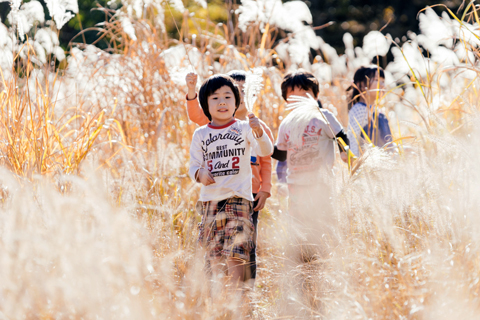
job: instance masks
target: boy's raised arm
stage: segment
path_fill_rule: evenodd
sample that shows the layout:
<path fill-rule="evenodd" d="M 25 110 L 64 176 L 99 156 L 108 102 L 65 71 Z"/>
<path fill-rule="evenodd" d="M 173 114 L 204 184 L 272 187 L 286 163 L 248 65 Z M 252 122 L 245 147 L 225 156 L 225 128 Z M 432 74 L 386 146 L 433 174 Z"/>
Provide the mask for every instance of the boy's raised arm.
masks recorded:
<path fill-rule="evenodd" d="M 186 81 L 188 90 L 186 97 L 187 103 L 187 112 L 189 120 L 197 124 L 198 125 L 202 126 L 209 123 L 208 119 L 203 112 L 202 108 L 201 108 L 197 98 L 196 88 L 197 78 L 197 74 L 193 73 L 189 73 L 186 77 Z"/>
<path fill-rule="evenodd" d="M 271 181 L 272 171 L 271 157 L 267 156 L 268 157 L 259 157 L 260 167 L 261 186 L 259 191 L 262 191 L 267 193 L 270 194 L 272 185 Z M 265 123 L 261 121 L 261 125 L 262 125 L 264 131 L 273 143 L 273 136 L 270 129 Z"/>
<path fill-rule="evenodd" d="M 252 113 L 248 117 L 249 123 L 252 130 L 252 134 L 253 134 L 256 140 L 257 144 L 255 148 L 256 152 L 259 157 L 263 157 L 270 156 L 273 152 L 273 145 L 270 139 L 266 133 L 265 133 L 263 128 L 258 118 Z"/>

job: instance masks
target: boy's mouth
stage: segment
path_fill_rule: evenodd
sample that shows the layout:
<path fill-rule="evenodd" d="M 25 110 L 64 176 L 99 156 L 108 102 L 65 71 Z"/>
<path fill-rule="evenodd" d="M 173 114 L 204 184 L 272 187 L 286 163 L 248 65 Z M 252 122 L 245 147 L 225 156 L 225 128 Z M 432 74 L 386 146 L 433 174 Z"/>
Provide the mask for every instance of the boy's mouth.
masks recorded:
<path fill-rule="evenodd" d="M 220 112 L 226 112 L 229 110 L 226 108 L 221 108 L 216 111 Z"/>

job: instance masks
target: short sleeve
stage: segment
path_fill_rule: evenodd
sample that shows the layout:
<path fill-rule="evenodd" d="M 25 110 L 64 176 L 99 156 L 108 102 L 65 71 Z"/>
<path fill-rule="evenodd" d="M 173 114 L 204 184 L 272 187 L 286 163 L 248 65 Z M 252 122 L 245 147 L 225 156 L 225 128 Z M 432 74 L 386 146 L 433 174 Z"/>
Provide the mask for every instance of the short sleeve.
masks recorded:
<path fill-rule="evenodd" d="M 195 173 L 202 167 L 204 166 L 202 146 L 201 145 L 201 136 L 199 130 L 197 129 L 194 133 L 190 147 L 190 156 L 189 175 L 192 179 L 192 180 L 196 181 L 195 177 Z"/>
<path fill-rule="evenodd" d="M 321 109 L 321 110 L 325 117 L 328 123 L 327 125 L 328 125 L 331 130 L 327 130 L 327 136 L 332 139 L 343 129 L 342 125 L 340 123 L 333 113 L 327 110 L 323 109 Z"/>
<path fill-rule="evenodd" d="M 276 145 L 277 145 L 277 149 L 286 151 L 287 149 L 288 138 L 285 127 L 282 122 L 279 128 L 277 140 Z"/>

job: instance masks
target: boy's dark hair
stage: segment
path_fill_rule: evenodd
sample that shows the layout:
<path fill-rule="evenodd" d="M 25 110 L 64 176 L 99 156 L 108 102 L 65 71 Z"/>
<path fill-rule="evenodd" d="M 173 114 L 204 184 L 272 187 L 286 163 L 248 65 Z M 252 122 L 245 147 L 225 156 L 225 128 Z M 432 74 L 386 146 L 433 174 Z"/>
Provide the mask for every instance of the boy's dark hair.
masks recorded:
<path fill-rule="evenodd" d="M 221 87 L 226 86 L 230 87 L 234 95 L 235 99 L 235 112 L 238 108 L 241 100 L 239 90 L 234 81 L 230 76 L 223 74 L 217 74 L 219 75 L 214 75 L 205 80 L 201 86 L 199 92 L 199 102 L 202 108 L 204 113 L 211 122 L 212 119 L 209 111 L 208 104 L 208 97 L 210 96 Z"/>
<path fill-rule="evenodd" d="M 348 105 L 348 111 L 359 101 L 360 97 L 360 93 L 359 89 L 363 86 L 367 86 L 368 82 L 375 78 L 378 71 L 380 78 L 385 78 L 384 70 L 377 66 L 372 66 L 368 67 L 361 67 L 355 72 L 354 76 L 353 83 L 347 90 L 348 91 L 352 90 L 351 98 Z"/>
<path fill-rule="evenodd" d="M 238 82 L 239 81 L 246 81 L 246 77 L 247 73 L 245 71 L 241 70 L 233 70 L 227 73 L 227 75 L 231 77 L 233 79 Z"/>
<path fill-rule="evenodd" d="M 290 72 L 284 76 L 281 86 L 282 96 L 285 101 L 287 100 L 287 91 L 289 88 L 292 90 L 296 88 L 300 88 L 306 91 L 312 90 L 312 91 L 316 100 L 319 92 L 319 83 L 313 74 L 309 72 L 302 69 L 298 70 L 293 72 Z"/>

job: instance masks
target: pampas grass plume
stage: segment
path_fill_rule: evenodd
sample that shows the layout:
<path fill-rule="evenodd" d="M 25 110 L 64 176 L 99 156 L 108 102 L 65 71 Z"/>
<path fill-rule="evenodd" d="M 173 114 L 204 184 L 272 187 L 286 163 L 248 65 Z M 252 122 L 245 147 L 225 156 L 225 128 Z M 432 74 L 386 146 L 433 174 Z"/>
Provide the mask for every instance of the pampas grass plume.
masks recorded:
<path fill-rule="evenodd" d="M 261 90 L 263 86 L 263 72 L 262 68 L 255 68 L 250 70 L 247 75 L 244 87 L 246 108 L 249 112 L 253 112 L 253 107 L 257 98 L 257 97 Z"/>

